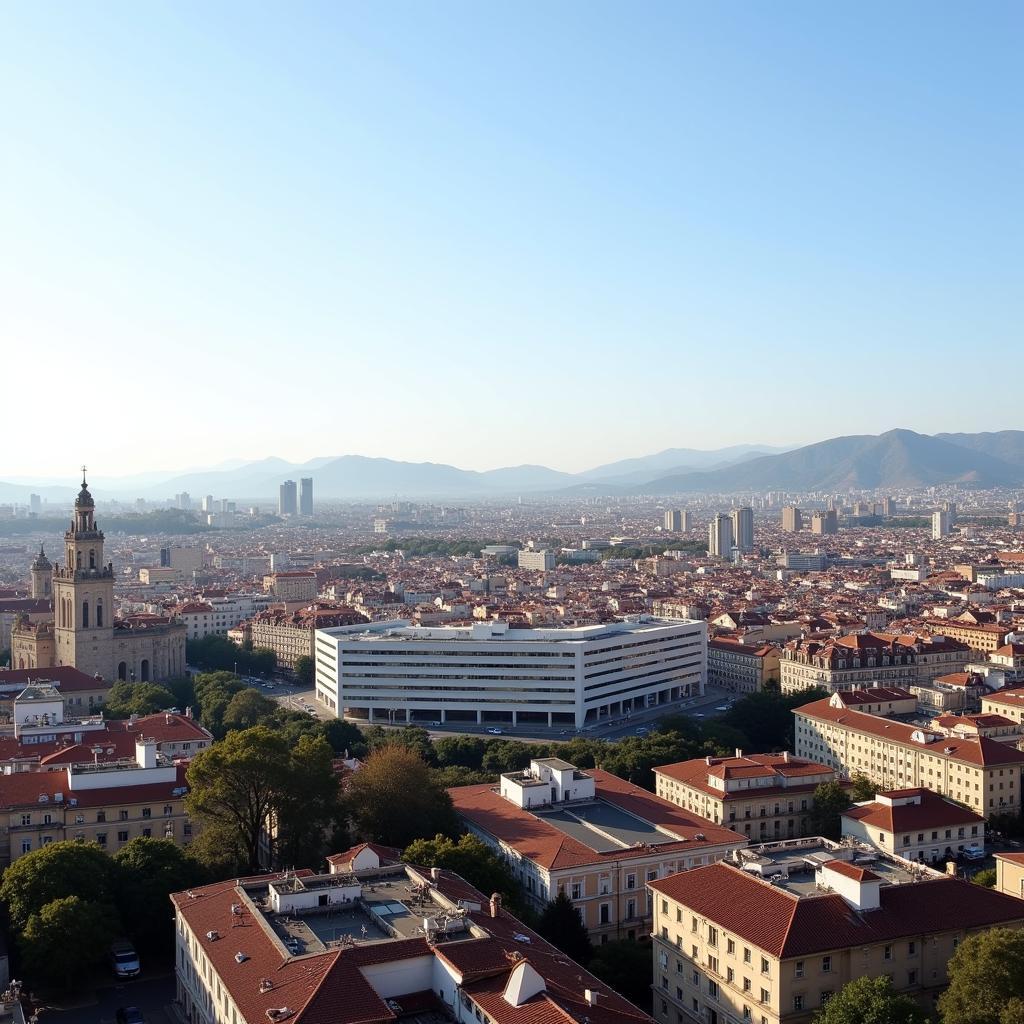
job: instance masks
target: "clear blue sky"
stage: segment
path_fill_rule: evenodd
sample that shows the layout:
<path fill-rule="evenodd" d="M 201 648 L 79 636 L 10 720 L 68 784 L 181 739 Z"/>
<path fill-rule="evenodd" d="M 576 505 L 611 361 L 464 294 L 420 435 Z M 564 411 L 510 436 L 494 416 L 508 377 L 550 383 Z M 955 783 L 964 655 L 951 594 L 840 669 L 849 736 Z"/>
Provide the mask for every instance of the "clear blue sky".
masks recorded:
<path fill-rule="evenodd" d="M 1018 407 L 999 388 L 1021 375 L 1023 9 L 1021 3 L 244 3 L 20 3 L 0 6 L 0 375 L 8 434 L 0 462 L 4 474 L 65 472 L 85 459 L 103 475 L 274 454 L 294 459 L 351 452 L 486 468 L 529 461 L 572 469 L 672 446 L 712 447 L 741 442 L 789 443 L 904 426 L 924 431 L 1022 428 Z"/>

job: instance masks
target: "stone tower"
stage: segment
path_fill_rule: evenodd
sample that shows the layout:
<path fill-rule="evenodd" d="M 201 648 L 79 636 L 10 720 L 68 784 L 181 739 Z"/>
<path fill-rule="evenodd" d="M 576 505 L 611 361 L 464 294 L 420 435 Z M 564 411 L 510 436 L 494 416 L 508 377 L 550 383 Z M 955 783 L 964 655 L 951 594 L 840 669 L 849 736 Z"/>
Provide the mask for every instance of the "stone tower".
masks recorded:
<path fill-rule="evenodd" d="M 83 466 L 82 487 L 75 501 L 73 519 L 65 537 L 65 562 L 54 569 L 53 580 L 55 659 L 57 665 L 70 665 L 88 674 L 110 678 L 113 664 L 113 642 L 114 580 L 112 564 L 103 562 L 104 535 L 96 526 L 94 501 L 88 489 Z"/>
<path fill-rule="evenodd" d="M 35 599 L 49 600 L 52 596 L 52 582 L 53 568 L 45 553 L 42 544 L 39 552 L 31 565 L 31 587 L 30 596 Z"/>

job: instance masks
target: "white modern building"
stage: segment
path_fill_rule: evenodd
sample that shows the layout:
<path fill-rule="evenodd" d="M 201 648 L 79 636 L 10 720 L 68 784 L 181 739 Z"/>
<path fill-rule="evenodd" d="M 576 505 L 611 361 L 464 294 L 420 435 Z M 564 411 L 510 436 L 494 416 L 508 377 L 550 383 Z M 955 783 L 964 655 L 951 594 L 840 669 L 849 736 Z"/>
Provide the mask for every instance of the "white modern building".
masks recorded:
<path fill-rule="evenodd" d="M 553 551 L 540 549 L 536 550 L 522 550 L 518 552 L 518 568 L 527 570 L 542 571 L 549 571 L 554 569 L 556 564 L 556 557 Z"/>
<path fill-rule="evenodd" d="M 709 525 L 708 556 L 724 559 L 730 558 L 734 540 L 733 535 L 731 517 L 722 513 L 716 514 Z"/>
<path fill-rule="evenodd" d="M 372 722 L 431 722 L 584 727 L 650 708 L 668 706 L 703 692 L 706 671 L 707 639 L 705 622 L 633 616 L 622 622 L 570 628 L 515 629 L 502 622 L 480 622 L 468 626 L 414 627 L 404 620 L 318 630 L 315 637 L 317 698 L 341 716 Z"/>

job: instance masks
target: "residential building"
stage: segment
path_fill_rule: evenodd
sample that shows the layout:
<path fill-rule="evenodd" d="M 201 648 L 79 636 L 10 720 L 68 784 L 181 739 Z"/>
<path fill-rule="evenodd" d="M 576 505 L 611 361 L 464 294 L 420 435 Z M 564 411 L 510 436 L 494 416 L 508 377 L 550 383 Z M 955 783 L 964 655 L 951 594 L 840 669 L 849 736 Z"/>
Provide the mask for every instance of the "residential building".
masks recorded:
<path fill-rule="evenodd" d="M 247 619 L 269 608 L 274 602 L 274 597 L 265 593 L 205 597 L 172 607 L 170 611 L 175 620 L 185 626 L 188 639 L 200 639 L 209 635 L 224 634 Z"/>
<path fill-rule="evenodd" d="M 64 705 L 64 713 L 69 717 L 83 712 L 100 713 L 112 685 L 109 680 L 88 675 L 70 666 L 60 666 L 41 669 L 18 669 L 0 670 L 0 716 L 13 714 L 13 700 L 28 686 L 51 686 L 58 691 Z"/>
<path fill-rule="evenodd" d="M 967 621 L 962 618 L 956 619 L 938 619 L 926 620 L 926 625 L 937 633 L 947 638 L 964 644 L 976 651 L 991 653 L 1006 645 L 1012 631 L 1009 627 L 992 622 Z"/>
<path fill-rule="evenodd" d="M 783 507 L 782 514 L 782 528 L 784 532 L 799 533 L 802 528 L 802 513 L 800 508 L 792 506 Z"/>
<path fill-rule="evenodd" d="M 312 517 L 313 513 L 313 478 L 300 478 L 300 484 L 298 506 L 298 514 L 304 517 Z"/>
<path fill-rule="evenodd" d="M 995 888 L 998 892 L 1024 900 L 1024 853 L 1016 852 L 996 852 L 994 856 L 997 874 Z"/>
<path fill-rule="evenodd" d="M 296 485 L 293 480 L 287 480 L 279 486 L 279 501 L 278 514 L 281 516 L 295 516 L 297 513 L 297 494 Z"/>
<path fill-rule="evenodd" d="M 773 644 L 757 642 L 745 642 L 743 637 L 717 637 L 708 640 L 708 653 L 707 682 L 709 686 L 720 687 L 739 694 L 746 694 L 761 691 L 770 680 L 778 684 L 781 649 Z"/>
<path fill-rule="evenodd" d="M 544 550 L 523 549 L 518 552 L 518 568 L 527 570 L 540 571 L 549 571 L 554 569 L 556 564 L 556 557 L 554 551 Z"/>
<path fill-rule="evenodd" d="M 911 996 L 929 1010 L 948 981 L 948 963 L 964 938 L 992 927 L 1024 927 L 1024 904 L 1000 893 L 871 850 L 807 838 L 738 851 L 737 862 L 716 864 L 648 883 L 654 897 L 654 1015 L 659 1024 L 703 1021 L 721 1024 L 750 1020 L 762 1024 L 806 1024 L 848 983 L 860 977 L 890 976 L 896 991 Z"/>
<path fill-rule="evenodd" d="M 782 567 L 789 570 L 801 572 L 807 572 L 811 571 L 818 572 L 824 571 L 828 567 L 829 559 L 828 554 L 817 549 L 813 552 L 806 552 L 787 550 L 782 550 L 777 557 L 777 563 Z"/>
<path fill-rule="evenodd" d="M 585 728 L 601 721 L 656 707 L 666 709 L 689 697 L 703 693 L 707 655 L 705 622 L 664 620 L 638 614 L 623 622 L 565 628 L 512 628 L 504 621 L 481 621 L 468 626 L 412 627 L 405 619 L 366 626 L 319 630 L 316 637 L 317 697 L 341 715 L 368 721 L 457 722 L 524 724 Z"/>
<path fill-rule="evenodd" d="M 178 569 L 187 574 L 202 570 L 204 562 L 204 553 L 202 548 L 194 547 L 186 548 L 170 546 L 160 548 L 160 567 Z"/>
<path fill-rule="evenodd" d="M 734 757 L 705 757 L 654 768 L 657 795 L 695 814 L 741 833 L 752 842 L 764 842 L 807 835 L 811 827 L 810 815 L 814 806 L 814 792 L 819 784 L 839 780 L 836 770 L 826 765 L 794 757 L 790 753 L 745 755 L 738 749 Z"/>
<path fill-rule="evenodd" d="M 834 706 L 830 699 L 821 699 L 795 709 L 795 754 L 832 766 L 847 776 L 861 772 L 882 790 L 925 788 L 958 802 L 986 818 L 995 813 L 1020 813 L 1022 769 L 1024 754 L 1013 745 L 986 737 L 958 739 L 946 736 L 940 730 Z"/>
<path fill-rule="evenodd" d="M 811 528 L 812 534 L 821 535 L 829 535 L 838 533 L 838 517 L 835 509 L 829 509 L 823 512 L 816 512 L 812 515 Z"/>
<path fill-rule="evenodd" d="M 650 906 L 644 882 L 717 861 L 748 842 L 744 836 L 679 807 L 600 769 L 581 771 L 558 757 L 532 760 L 528 770 L 503 774 L 497 787 L 491 784 L 459 787 L 449 790 L 455 809 L 465 827 L 506 860 L 532 908 L 538 911 L 563 891 L 577 909 L 594 942 L 645 937 L 650 929 Z"/>
<path fill-rule="evenodd" d="M 939 510 L 932 513 L 931 522 L 931 535 L 933 540 L 940 540 L 949 534 L 950 530 L 950 524 L 948 512 Z"/>
<path fill-rule="evenodd" d="M 967 848 L 983 848 L 985 840 L 985 821 L 983 817 L 925 788 L 919 787 L 878 793 L 872 801 L 859 804 L 842 813 L 841 819 L 842 835 L 852 837 L 879 850 L 908 860 L 939 865 L 955 859 Z"/>
<path fill-rule="evenodd" d="M 1024 725 L 1024 686 L 1018 686 L 983 695 L 981 699 L 981 710 L 983 715 L 996 715 L 1010 720 L 1019 725 Z"/>
<path fill-rule="evenodd" d="M 286 571 L 267 574 L 263 578 L 264 591 L 272 594 L 280 601 L 290 602 L 315 600 L 318 588 L 316 574 L 311 571 Z"/>
<path fill-rule="evenodd" d="M 664 518 L 663 527 L 665 531 L 676 533 L 682 532 L 682 511 L 677 509 L 669 509 L 664 512 Z"/>
<path fill-rule="evenodd" d="M 368 620 L 365 616 L 351 608 L 319 604 L 314 604 L 293 612 L 278 610 L 268 610 L 260 613 L 242 625 L 243 643 L 250 641 L 253 648 L 271 649 L 277 655 L 277 668 L 289 672 L 294 671 L 299 658 L 313 658 L 315 654 L 314 643 L 316 631 L 320 629 L 365 624 Z"/>
<path fill-rule="evenodd" d="M 740 507 L 732 510 L 730 514 L 731 529 L 734 545 L 744 553 L 754 550 L 754 519 L 752 507 Z"/>
<path fill-rule="evenodd" d="M 730 558 L 734 542 L 731 518 L 723 513 L 719 513 L 714 516 L 709 526 L 708 555 L 725 560 Z"/>
<path fill-rule="evenodd" d="M 239 1024 L 384 1024 L 401 1020 L 409 1024 L 537 1024 L 556 1021 L 568 1024 L 650 1024 L 650 1018 L 502 908 L 500 896 L 486 897 L 458 876 L 438 869 L 426 871 L 378 857 L 372 848 L 364 848 L 341 870 L 318 874 L 308 869 L 226 881 L 174 894 L 176 999 L 188 1021 Z"/>

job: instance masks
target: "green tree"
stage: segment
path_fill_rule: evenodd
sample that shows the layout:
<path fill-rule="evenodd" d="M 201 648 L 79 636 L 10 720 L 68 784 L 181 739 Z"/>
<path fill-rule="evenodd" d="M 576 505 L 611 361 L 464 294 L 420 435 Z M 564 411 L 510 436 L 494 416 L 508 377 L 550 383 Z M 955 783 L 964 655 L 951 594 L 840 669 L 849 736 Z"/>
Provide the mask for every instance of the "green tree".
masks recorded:
<path fill-rule="evenodd" d="M 994 888 L 997 881 L 997 872 L 995 868 L 978 870 L 970 879 L 973 883 L 986 888 Z"/>
<path fill-rule="evenodd" d="M 537 930 L 541 935 L 577 963 L 585 965 L 590 961 L 593 951 L 586 928 L 580 914 L 563 890 L 559 892 L 557 898 L 547 904 L 538 921 Z"/>
<path fill-rule="evenodd" d="M 833 839 L 839 839 L 841 831 L 841 813 L 851 806 L 850 796 L 845 788 L 836 780 L 818 784 L 813 795 L 813 806 L 808 817 L 811 834 Z"/>
<path fill-rule="evenodd" d="M 596 977 L 641 1009 L 649 1013 L 651 1008 L 652 958 L 650 944 L 622 939 L 595 946 L 588 968 Z"/>
<path fill-rule="evenodd" d="M 266 697 L 254 688 L 246 688 L 234 693 L 225 707 L 222 718 L 222 725 L 226 730 L 250 728 L 259 724 L 266 724 L 278 711 L 279 705 L 274 701 Z"/>
<path fill-rule="evenodd" d="M 113 860 L 96 845 L 67 840 L 50 844 L 18 858 L 5 870 L 0 888 L 0 901 L 6 904 L 14 932 L 24 929 L 30 916 L 38 914 L 47 903 L 74 895 L 89 903 L 112 904 L 117 887 Z"/>
<path fill-rule="evenodd" d="M 115 853 L 113 860 L 117 869 L 117 904 L 122 921 L 126 922 L 132 938 L 140 950 L 169 951 L 173 945 L 173 912 L 168 899 L 170 894 L 197 886 L 205 880 L 205 873 L 198 863 L 189 857 L 173 840 L 136 837 Z"/>
<path fill-rule="evenodd" d="M 522 902 L 519 887 L 506 865 L 493 851 L 477 838 L 467 833 L 454 842 L 450 837 L 439 834 L 432 839 L 417 839 L 405 848 L 403 858 L 406 862 L 423 867 L 437 867 L 454 872 L 468 881 L 487 897 L 496 892 L 502 896 L 505 906 L 517 912 Z"/>
<path fill-rule="evenodd" d="M 222 737 L 226 731 L 223 719 L 232 697 L 247 687 L 238 676 L 230 672 L 216 671 L 195 676 L 194 690 L 199 712 L 199 721 L 218 738 Z"/>
<path fill-rule="evenodd" d="M 26 972 L 36 985 L 52 985 L 69 991 L 81 984 L 106 957 L 111 943 L 118 933 L 119 925 L 116 913 L 110 903 L 89 901 L 73 895 L 49 901 L 28 918 L 18 940 L 23 965 Z"/>
<path fill-rule="evenodd" d="M 939 999 L 938 1008 L 944 1024 L 1017 1024 L 1024 995 L 1024 932 L 1003 928 L 996 928 L 972 935 L 960 944 L 949 964 L 949 986 Z"/>
<path fill-rule="evenodd" d="M 362 768 L 353 775 L 348 785 L 346 804 L 359 836 L 364 839 L 403 848 L 417 838 L 439 834 L 454 834 L 458 830 L 449 795 L 434 782 L 428 765 L 416 752 L 402 745 L 395 744 L 376 749 L 369 754 Z"/>
<path fill-rule="evenodd" d="M 428 765 L 434 765 L 436 758 L 434 746 L 426 729 L 413 725 L 407 725 L 399 729 L 391 730 L 380 728 L 369 730 L 367 734 L 367 742 L 370 749 L 400 745 L 414 752 Z"/>
<path fill-rule="evenodd" d="M 445 790 L 457 787 L 487 783 L 493 785 L 495 781 L 493 773 L 454 765 L 450 765 L 445 767 L 432 769 L 431 775 L 436 785 Z"/>
<path fill-rule="evenodd" d="M 104 713 L 108 718 L 123 719 L 133 714 L 144 716 L 175 706 L 175 699 L 172 693 L 164 687 L 148 682 L 138 682 L 118 681 L 112 686 L 104 704 Z"/>
<path fill-rule="evenodd" d="M 352 757 L 363 757 L 367 752 L 367 745 L 362 732 L 356 724 L 342 719 L 332 719 L 320 725 L 324 736 L 336 754 L 342 754 L 347 751 Z"/>
<path fill-rule="evenodd" d="M 190 788 L 186 801 L 187 810 L 203 829 L 215 829 L 216 848 L 212 839 L 193 845 L 195 854 L 209 864 L 235 857 L 246 872 L 261 869 L 261 841 L 269 843 L 269 834 L 276 829 L 278 846 L 298 845 L 318 829 L 327 829 L 338 807 L 328 799 L 331 794 L 337 799 L 338 787 L 331 768 L 331 750 L 325 740 L 304 738 L 292 749 L 279 733 L 263 725 L 232 732 L 222 741 L 199 753 L 186 773 Z"/>
<path fill-rule="evenodd" d="M 816 1024 L 927 1024 L 928 1015 L 913 999 L 897 992 L 887 976 L 874 977 L 862 976 L 846 985 L 831 999 L 815 1019 Z"/>
<path fill-rule="evenodd" d="M 515 740 L 492 740 L 487 742 L 481 763 L 482 769 L 491 773 L 492 777 L 507 772 L 520 771 L 528 767 L 532 759 L 546 756 L 547 750 L 541 745 L 529 744 Z"/>
<path fill-rule="evenodd" d="M 293 670 L 297 682 L 305 688 L 309 688 L 313 686 L 315 681 L 315 664 L 313 660 L 310 656 L 304 655 L 296 659 Z"/>
<path fill-rule="evenodd" d="M 328 835 L 341 824 L 342 815 L 341 794 L 338 778 L 333 769 L 334 751 L 320 733 L 311 733 L 300 737 L 294 745 L 289 744 L 290 755 L 286 789 L 277 812 L 278 831 L 275 854 L 275 864 L 298 865 L 319 863 L 328 852 Z"/>
<path fill-rule="evenodd" d="M 875 786 L 865 774 L 857 772 L 851 776 L 852 786 L 850 790 L 850 796 L 854 802 L 862 802 L 874 800 L 877 791 Z"/>
<path fill-rule="evenodd" d="M 724 724 L 734 727 L 747 738 L 747 748 L 758 751 L 792 750 L 794 745 L 794 722 L 793 709 L 809 702 L 828 696 L 824 690 L 814 689 L 784 696 L 773 690 L 764 690 L 747 695 L 736 702 L 720 719 Z"/>
<path fill-rule="evenodd" d="M 443 738 L 434 742 L 434 747 L 437 764 L 442 767 L 455 766 L 473 769 L 481 769 L 486 743 L 482 738 L 474 736 L 457 735 Z"/>

